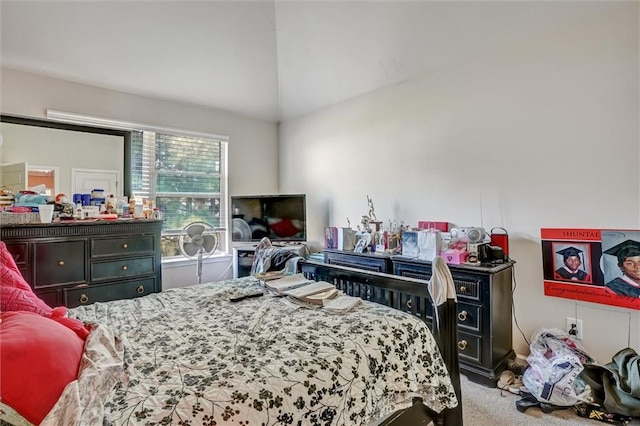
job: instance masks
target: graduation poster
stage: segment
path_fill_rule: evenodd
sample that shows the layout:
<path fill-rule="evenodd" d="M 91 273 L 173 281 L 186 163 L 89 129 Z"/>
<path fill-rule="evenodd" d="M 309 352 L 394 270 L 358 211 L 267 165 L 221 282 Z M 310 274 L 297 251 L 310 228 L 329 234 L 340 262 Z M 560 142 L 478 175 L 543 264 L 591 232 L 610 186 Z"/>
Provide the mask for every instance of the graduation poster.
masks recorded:
<path fill-rule="evenodd" d="M 542 228 L 541 232 L 543 263 L 544 295 L 635 309 L 640 309 L 640 230 L 596 229 L 576 229 Z"/>

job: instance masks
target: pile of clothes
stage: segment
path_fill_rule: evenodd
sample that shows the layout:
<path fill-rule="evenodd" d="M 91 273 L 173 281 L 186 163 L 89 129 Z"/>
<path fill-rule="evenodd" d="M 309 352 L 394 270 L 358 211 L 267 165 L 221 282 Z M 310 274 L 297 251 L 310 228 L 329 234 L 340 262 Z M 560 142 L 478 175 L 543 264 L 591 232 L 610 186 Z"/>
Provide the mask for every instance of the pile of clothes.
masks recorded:
<path fill-rule="evenodd" d="M 516 407 L 520 413 L 531 407 L 538 407 L 545 413 L 573 407 L 577 415 L 611 424 L 627 425 L 634 417 L 640 417 L 640 356 L 631 348 L 622 349 L 614 355 L 611 362 L 605 365 L 598 365 L 581 345 L 564 331 L 556 329 L 549 329 L 538 332 L 531 343 L 531 353 L 527 359 L 528 366 L 523 375 L 524 386 L 520 393 L 521 399 L 516 402 Z"/>
<path fill-rule="evenodd" d="M 297 272 L 297 264 L 298 260 L 303 258 L 293 251 L 278 247 L 273 246 L 270 240 L 264 236 L 256 247 L 255 254 L 251 270 L 251 275 L 256 276 L 256 275 L 265 274 L 269 272 L 281 272 L 285 275 L 290 275 Z"/>

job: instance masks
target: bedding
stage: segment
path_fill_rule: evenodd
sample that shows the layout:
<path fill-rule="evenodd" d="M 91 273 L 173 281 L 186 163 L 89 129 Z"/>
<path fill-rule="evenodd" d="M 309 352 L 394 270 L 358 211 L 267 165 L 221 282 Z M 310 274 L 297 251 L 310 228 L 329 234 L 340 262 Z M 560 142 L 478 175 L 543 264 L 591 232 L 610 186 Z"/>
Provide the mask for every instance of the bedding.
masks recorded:
<path fill-rule="evenodd" d="M 2 370 L 0 377 L 0 388 L 2 401 L 18 412 L 28 421 L 35 424 L 40 423 L 57 401 L 68 383 L 74 381 L 78 375 L 85 341 L 72 330 L 56 321 L 33 312 L 14 311 L 0 313 L 0 363 Z"/>
<path fill-rule="evenodd" d="M 261 288 L 256 278 L 245 278 L 174 289 L 140 298 L 88 305 L 69 310 L 69 315 L 91 325 L 92 332 L 87 341 L 78 379 L 68 386 L 42 424 L 86 424 L 101 421 L 105 424 L 260 425 L 365 425 L 393 411 L 410 406 L 416 396 L 437 412 L 457 405 L 454 389 L 433 337 L 423 322 L 408 314 L 378 304 L 364 301 L 347 314 L 336 314 L 322 309 L 310 310 L 286 303 L 279 297 L 248 298 L 236 303 L 229 302 L 230 297 L 253 293 Z M 94 336 L 95 330 L 102 330 L 102 339 Z"/>
<path fill-rule="evenodd" d="M 52 308 L 36 296 L 31 287 L 24 279 L 12 256 L 9 252 L 5 243 L 0 241 L 0 311 L 17 311 L 19 310 L 33 312 L 46 316 L 50 316 L 52 312 Z"/>

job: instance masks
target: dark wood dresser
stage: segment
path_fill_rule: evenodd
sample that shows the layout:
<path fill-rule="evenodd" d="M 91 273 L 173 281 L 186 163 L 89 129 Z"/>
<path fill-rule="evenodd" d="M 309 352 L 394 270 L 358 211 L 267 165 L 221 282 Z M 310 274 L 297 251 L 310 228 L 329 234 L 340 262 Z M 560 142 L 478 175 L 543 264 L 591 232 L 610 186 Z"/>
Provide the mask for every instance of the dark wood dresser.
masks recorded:
<path fill-rule="evenodd" d="M 156 220 L 135 219 L 110 221 L 73 221 L 47 224 L 5 225 L 0 226 L 0 238 L 13 256 L 25 279 L 32 287 L 37 295 L 52 307 L 64 305 L 70 307 L 99 302 L 138 297 L 162 290 L 160 248 L 162 221 Z"/>
<path fill-rule="evenodd" d="M 387 254 L 363 253 L 333 249 L 323 249 L 325 263 L 361 269 L 375 272 L 388 273 L 392 273 L 393 268 L 391 260 L 391 255 Z"/>
<path fill-rule="evenodd" d="M 494 388 L 499 376 L 506 368 L 507 362 L 516 356 L 512 348 L 512 286 L 513 262 L 482 267 L 462 265 L 449 265 L 458 298 L 458 345 L 461 370 L 470 380 Z M 431 262 L 412 259 L 401 256 L 392 256 L 393 274 L 426 280 L 431 278 Z"/>

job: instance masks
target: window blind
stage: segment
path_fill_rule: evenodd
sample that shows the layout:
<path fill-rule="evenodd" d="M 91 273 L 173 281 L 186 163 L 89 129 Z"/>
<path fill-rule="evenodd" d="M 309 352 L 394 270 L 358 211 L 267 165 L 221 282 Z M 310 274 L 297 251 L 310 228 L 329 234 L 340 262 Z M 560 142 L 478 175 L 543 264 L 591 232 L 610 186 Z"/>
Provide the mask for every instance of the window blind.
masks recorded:
<path fill-rule="evenodd" d="M 154 199 L 163 216 L 164 222 L 164 230 L 168 232 L 178 232 L 188 224 L 195 221 L 206 221 L 216 228 L 224 228 L 226 223 L 225 192 L 225 174 L 226 143 L 220 140 L 169 134 L 160 132 L 143 131 L 132 134 L 132 191 L 135 197 Z"/>

